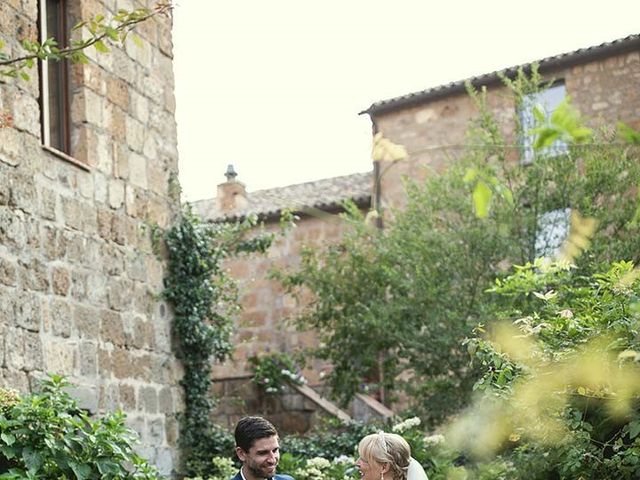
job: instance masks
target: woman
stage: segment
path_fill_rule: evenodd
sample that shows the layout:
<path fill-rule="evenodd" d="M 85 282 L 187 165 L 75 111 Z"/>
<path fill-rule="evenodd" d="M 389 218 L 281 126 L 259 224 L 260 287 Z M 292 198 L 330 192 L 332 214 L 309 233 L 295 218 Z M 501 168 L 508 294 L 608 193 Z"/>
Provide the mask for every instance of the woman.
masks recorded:
<path fill-rule="evenodd" d="M 421 465 L 411 457 L 410 445 L 398 434 L 380 432 L 368 435 L 360 441 L 358 448 L 360 458 L 356 461 L 356 466 L 360 472 L 362 480 L 427 480 L 427 476 Z"/>

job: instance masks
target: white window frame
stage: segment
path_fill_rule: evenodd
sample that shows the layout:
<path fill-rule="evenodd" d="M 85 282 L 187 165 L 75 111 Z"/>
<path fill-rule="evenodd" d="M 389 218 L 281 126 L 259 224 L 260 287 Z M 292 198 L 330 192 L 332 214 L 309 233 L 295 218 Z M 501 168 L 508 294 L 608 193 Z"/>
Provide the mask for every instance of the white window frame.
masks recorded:
<path fill-rule="evenodd" d="M 548 211 L 538 216 L 537 223 L 535 241 L 535 258 L 541 257 L 552 258 L 558 255 L 564 242 L 568 237 L 570 229 L 571 208 L 563 208 Z"/>
<path fill-rule="evenodd" d="M 538 105 L 545 113 L 547 120 L 566 96 L 566 89 L 564 83 L 556 83 L 548 88 L 539 92 L 526 95 L 523 98 L 519 113 L 520 124 L 522 129 L 521 144 L 522 150 L 521 163 L 525 165 L 532 163 L 538 153 L 547 156 L 558 156 L 568 153 L 568 144 L 562 140 L 556 140 L 553 144 L 539 152 L 535 152 L 533 148 L 536 138 L 537 137 L 529 131 L 536 126 L 533 110 Z"/>

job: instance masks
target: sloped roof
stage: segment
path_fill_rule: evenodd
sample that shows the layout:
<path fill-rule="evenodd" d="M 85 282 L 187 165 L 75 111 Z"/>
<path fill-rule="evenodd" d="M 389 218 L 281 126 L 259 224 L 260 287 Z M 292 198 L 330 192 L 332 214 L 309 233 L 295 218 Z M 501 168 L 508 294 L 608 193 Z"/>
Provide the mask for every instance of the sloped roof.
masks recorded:
<path fill-rule="evenodd" d="M 194 212 L 198 214 L 205 220 L 214 221 L 231 220 L 245 217 L 250 214 L 256 214 L 263 218 L 277 216 L 286 208 L 297 212 L 315 208 L 328 211 L 338 208 L 344 200 L 353 200 L 357 205 L 370 204 L 373 176 L 372 172 L 366 172 L 330 178 L 304 183 L 246 193 L 248 203 L 246 207 L 227 212 L 219 212 L 216 198 L 202 200 L 190 203 Z"/>
<path fill-rule="evenodd" d="M 466 82 L 470 81 L 476 87 L 500 81 L 499 72 L 509 77 L 515 74 L 520 67 L 527 71 L 533 62 L 524 64 L 450 83 L 389 99 L 375 102 L 368 108 L 359 113 L 373 115 L 393 111 L 412 106 L 451 94 L 464 91 Z M 640 49 L 640 34 L 636 34 L 595 46 L 580 49 L 567 53 L 560 54 L 542 59 L 537 61 L 541 71 L 569 66 L 576 63 L 586 62 L 606 56 Z"/>

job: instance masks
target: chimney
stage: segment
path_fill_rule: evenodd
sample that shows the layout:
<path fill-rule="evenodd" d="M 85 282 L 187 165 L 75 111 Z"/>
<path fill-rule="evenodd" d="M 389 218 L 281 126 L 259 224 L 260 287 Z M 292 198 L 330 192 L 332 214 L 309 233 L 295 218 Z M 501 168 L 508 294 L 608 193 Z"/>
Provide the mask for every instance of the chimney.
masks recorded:
<path fill-rule="evenodd" d="M 236 180 L 237 174 L 234 169 L 233 165 L 229 164 L 225 174 L 227 181 L 218 185 L 217 188 L 217 197 L 216 197 L 218 209 L 221 213 L 226 213 L 245 208 L 248 204 L 246 193 L 246 189 L 244 184 Z"/>

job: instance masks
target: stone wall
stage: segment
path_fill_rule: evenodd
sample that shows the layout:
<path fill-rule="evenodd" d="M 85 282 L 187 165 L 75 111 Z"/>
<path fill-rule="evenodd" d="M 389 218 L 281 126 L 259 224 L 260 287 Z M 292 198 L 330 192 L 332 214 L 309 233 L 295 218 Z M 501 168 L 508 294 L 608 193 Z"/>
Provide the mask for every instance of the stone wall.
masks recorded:
<path fill-rule="evenodd" d="M 309 297 L 304 297 L 298 300 L 284 293 L 282 286 L 277 281 L 267 278 L 272 269 L 292 269 L 300 265 L 302 249 L 306 246 L 326 246 L 339 240 L 342 236 L 346 226 L 336 214 L 328 214 L 322 217 L 304 216 L 297 222 L 297 226 L 289 231 L 284 237 L 279 236 L 266 255 L 254 254 L 232 260 L 226 266 L 231 276 L 239 282 L 241 311 L 236 327 L 237 331 L 233 339 L 235 351 L 232 359 L 224 364 L 214 366 L 213 375 L 215 380 L 246 375 L 249 370 L 247 359 L 253 355 L 267 352 L 282 351 L 291 353 L 299 349 L 317 345 L 317 337 L 311 332 L 299 332 L 292 326 L 287 324 L 287 320 L 300 313 Z M 304 372 L 311 385 L 317 384 L 330 366 L 318 361 Z M 277 220 L 266 224 L 267 231 L 278 232 L 279 228 Z"/>
<path fill-rule="evenodd" d="M 465 152 L 462 148 L 468 143 L 465 135 L 469 126 L 469 121 L 477 115 L 477 110 L 465 92 L 458 92 L 427 101 L 419 105 L 373 115 L 373 119 L 379 131 L 392 141 L 406 146 L 410 155 L 409 161 L 396 164 L 382 176 L 381 187 L 383 205 L 402 206 L 405 201 L 401 177 L 406 176 L 420 180 L 427 175 L 436 174 Z M 640 128 L 640 91 L 637 87 L 640 83 L 640 52 L 632 51 L 551 70 L 542 70 L 546 80 L 554 79 L 564 81 L 567 95 L 571 97 L 574 106 L 596 127 L 604 124 L 615 125 L 618 120 Z M 514 120 L 515 106 L 506 89 L 499 83 L 488 84 L 488 105 L 499 121 L 505 138 L 516 145 Z M 518 157 L 518 151 L 514 149 L 514 160 Z"/>
<path fill-rule="evenodd" d="M 158 300 L 166 263 L 152 251 L 150 225 L 168 226 L 180 202 L 172 192 L 172 180 L 177 174 L 177 147 L 174 108 L 170 18 L 158 18 L 139 26 L 142 49 L 132 44 L 99 57 L 91 50 L 89 64 L 73 66 L 72 133 L 73 148 L 70 159 L 43 148 L 40 141 L 39 85 L 37 68 L 30 71 L 31 80 L 9 80 L 0 84 L 0 110 L 13 116 L 13 126 L 0 129 L 0 385 L 28 392 L 46 372 L 63 373 L 77 386 L 74 393 L 84 407 L 97 414 L 122 408 L 128 416 L 128 422 L 142 435 L 141 453 L 169 474 L 177 460 L 176 442 L 178 431 L 175 413 L 183 407 L 178 381 L 182 371 L 171 350 L 170 329 L 171 312 L 166 304 Z M 0 3 L 0 35 L 14 53 L 19 51 L 16 39 L 37 35 L 37 0 L 11 0 Z M 116 7 L 131 8 L 134 3 L 110 0 L 80 0 L 73 2 L 74 16 L 83 18 L 99 12 L 113 12 Z"/>
<path fill-rule="evenodd" d="M 281 434 L 300 433 L 306 432 L 321 418 L 328 414 L 309 399 L 291 387 L 286 387 L 285 392 L 277 395 L 269 395 L 260 390 L 251 380 L 250 375 L 214 380 L 213 392 L 219 400 L 214 417 L 215 422 L 231 431 L 235 428 L 237 421 L 245 415 L 259 415 L 268 418 L 276 427 Z"/>

